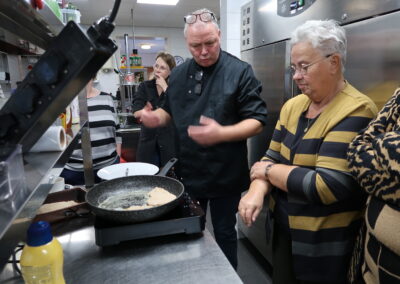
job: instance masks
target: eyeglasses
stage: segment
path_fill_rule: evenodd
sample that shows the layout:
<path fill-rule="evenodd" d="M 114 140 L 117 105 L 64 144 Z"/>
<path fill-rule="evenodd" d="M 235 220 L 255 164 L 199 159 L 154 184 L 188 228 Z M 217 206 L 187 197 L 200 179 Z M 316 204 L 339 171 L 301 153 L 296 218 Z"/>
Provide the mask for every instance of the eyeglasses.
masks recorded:
<path fill-rule="evenodd" d="M 198 17 L 202 22 L 209 22 L 216 19 L 214 13 L 210 12 L 203 12 L 200 14 L 191 14 L 184 17 L 184 20 L 186 24 L 192 24 L 196 22 Z"/>
<path fill-rule="evenodd" d="M 293 76 L 295 75 L 297 71 L 303 76 L 307 74 L 309 67 L 313 66 L 313 65 L 322 61 L 328 58 L 334 54 L 329 54 L 327 55 L 326 55 L 322 58 L 314 62 L 307 64 L 302 64 L 299 66 L 291 65 L 290 68 L 291 75 Z"/>
<path fill-rule="evenodd" d="M 194 93 L 197 95 L 200 95 L 202 90 L 202 86 L 203 70 L 202 72 L 201 70 L 196 72 L 194 77 L 197 82 L 194 89 Z"/>
<path fill-rule="evenodd" d="M 165 66 L 159 65 L 160 64 L 156 64 L 152 67 L 155 69 L 158 69 L 162 71 L 166 71 L 169 69 Z"/>

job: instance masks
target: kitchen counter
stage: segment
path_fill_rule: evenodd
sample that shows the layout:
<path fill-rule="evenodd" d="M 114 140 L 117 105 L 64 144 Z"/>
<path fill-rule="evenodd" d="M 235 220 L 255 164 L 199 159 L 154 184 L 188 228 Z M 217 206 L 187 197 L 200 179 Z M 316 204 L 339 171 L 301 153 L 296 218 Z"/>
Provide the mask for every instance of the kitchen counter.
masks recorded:
<path fill-rule="evenodd" d="M 95 243 L 93 226 L 82 227 L 69 221 L 69 228 L 65 226 L 53 226 L 53 232 L 60 229 L 70 231 L 57 237 L 63 246 L 64 254 L 64 274 L 66 283 L 110 283 L 114 284 L 123 283 L 149 283 L 153 284 L 158 283 L 168 284 L 189 283 L 243 283 L 240 279 L 218 246 L 208 230 L 200 234 L 188 235 L 175 235 L 125 242 L 118 245 L 104 248 L 98 247 Z M 14 273 L 8 264 L 0 276 L 0 283 L 23 283 L 22 278 L 18 277 L 13 277 Z"/>

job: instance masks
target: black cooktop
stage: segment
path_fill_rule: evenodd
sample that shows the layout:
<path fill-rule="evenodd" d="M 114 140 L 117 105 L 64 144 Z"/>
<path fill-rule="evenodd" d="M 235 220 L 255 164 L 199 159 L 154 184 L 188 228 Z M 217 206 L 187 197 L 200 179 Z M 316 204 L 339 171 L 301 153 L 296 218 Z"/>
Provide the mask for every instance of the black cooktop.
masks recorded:
<path fill-rule="evenodd" d="M 101 218 L 96 217 L 94 226 L 95 230 L 95 235 L 96 245 L 101 246 L 106 246 L 115 245 L 123 241 L 168 235 L 182 233 L 189 234 L 198 233 L 204 230 L 205 226 L 205 216 L 204 212 L 197 201 L 192 200 L 188 194 L 185 192 L 178 206 L 168 213 L 157 219 L 141 223 L 127 224 L 117 224 Z"/>

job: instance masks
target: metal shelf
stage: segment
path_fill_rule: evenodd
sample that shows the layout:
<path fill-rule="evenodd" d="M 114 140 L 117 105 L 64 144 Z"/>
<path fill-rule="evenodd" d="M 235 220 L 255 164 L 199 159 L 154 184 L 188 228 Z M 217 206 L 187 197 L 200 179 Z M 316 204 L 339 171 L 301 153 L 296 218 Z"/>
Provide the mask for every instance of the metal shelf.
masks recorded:
<path fill-rule="evenodd" d="M 44 7 L 40 10 L 34 10 L 30 4 L 30 1 L 24 0 L 14 0 L 10 1 L 0 1 L 0 26 L 44 49 L 46 49 L 52 38 L 59 33 L 63 26 L 61 21 L 45 3 Z"/>
<path fill-rule="evenodd" d="M 139 84 L 143 82 L 138 82 L 140 83 L 129 83 L 117 84 L 117 86 L 136 86 L 141 85 Z"/>
<path fill-rule="evenodd" d="M 120 68 L 119 71 L 126 70 L 130 70 L 128 71 L 133 70 L 134 70 L 138 72 L 148 71 L 147 70 L 147 68 L 143 67 L 127 67 L 125 68 Z"/>
<path fill-rule="evenodd" d="M 83 127 L 88 124 L 85 122 L 80 125 L 73 125 L 70 131 L 67 132 L 69 146 L 64 151 L 33 153 L 28 153 L 24 155 L 25 167 L 24 165 L 26 184 L 26 188 L 14 193 L 12 197 L 5 201 L 2 201 L 0 208 L 0 248 L 0 271 L 2 270 L 15 247 L 19 241 L 23 240 L 27 229 L 37 210 L 42 204 L 53 185 L 56 177 L 58 177 L 76 145 L 78 141 L 78 134 Z"/>

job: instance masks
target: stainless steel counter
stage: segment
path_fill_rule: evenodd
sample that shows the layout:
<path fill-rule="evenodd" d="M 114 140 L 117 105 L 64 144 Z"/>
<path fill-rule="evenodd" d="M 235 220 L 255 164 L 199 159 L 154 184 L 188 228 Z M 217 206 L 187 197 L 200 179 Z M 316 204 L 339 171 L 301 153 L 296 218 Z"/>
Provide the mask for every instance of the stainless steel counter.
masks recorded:
<path fill-rule="evenodd" d="M 93 226 L 88 226 L 57 237 L 63 246 L 64 254 L 64 275 L 67 283 L 110 283 L 114 284 L 123 283 L 149 283 L 153 284 L 160 283 L 166 284 L 191 283 L 243 283 L 240 279 L 216 243 L 209 231 L 205 230 L 202 234 L 190 235 L 176 235 L 125 242 L 116 246 L 101 248 L 95 245 Z M 10 265 L 8 265 L 0 276 L 0 283 L 24 283 L 20 277 L 15 277 Z"/>

